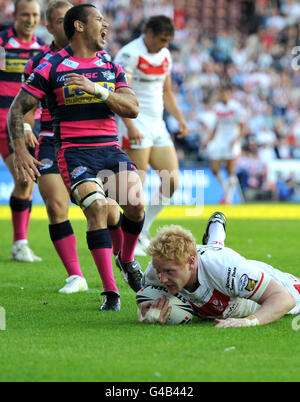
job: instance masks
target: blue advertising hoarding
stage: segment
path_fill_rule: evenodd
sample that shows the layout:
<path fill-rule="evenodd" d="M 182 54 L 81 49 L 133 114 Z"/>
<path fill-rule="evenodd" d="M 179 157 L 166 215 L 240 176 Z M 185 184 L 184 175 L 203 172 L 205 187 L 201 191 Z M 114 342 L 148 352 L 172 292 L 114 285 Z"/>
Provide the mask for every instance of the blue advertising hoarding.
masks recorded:
<path fill-rule="evenodd" d="M 220 184 L 212 173 L 210 169 L 206 168 L 186 168 L 184 169 L 180 169 L 180 185 L 174 194 L 171 201 L 171 205 L 210 205 L 219 204 L 223 194 Z M 7 205 L 14 186 L 11 174 L 6 167 L 2 159 L 0 159 L 0 205 Z M 144 188 L 145 205 L 148 205 L 150 201 L 157 191 L 160 184 L 160 180 L 157 174 L 153 170 L 148 170 Z M 33 199 L 33 204 L 38 205 L 43 205 L 43 201 L 36 185 L 35 187 Z M 237 204 L 241 203 L 241 198 L 237 190 L 234 199 L 234 203 Z M 222 174 L 226 175 L 225 170 Z"/>

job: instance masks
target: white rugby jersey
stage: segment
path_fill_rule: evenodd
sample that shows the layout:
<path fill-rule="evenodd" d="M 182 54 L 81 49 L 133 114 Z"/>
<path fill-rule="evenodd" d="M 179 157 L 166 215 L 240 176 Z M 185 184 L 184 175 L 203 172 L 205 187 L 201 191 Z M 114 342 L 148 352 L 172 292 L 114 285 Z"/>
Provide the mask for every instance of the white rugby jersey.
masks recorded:
<path fill-rule="evenodd" d="M 246 112 L 242 105 L 235 100 L 231 99 L 225 104 L 221 102 L 216 103 L 213 108 L 215 114 L 216 120 L 216 131 L 215 136 L 213 140 L 218 141 L 224 143 L 224 141 L 229 143 L 239 135 L 240 124 L 246 121 Z"/>
<path fill-rule="evenodd" d="M 131 87 L 135 93 L 139 101 L 139 109 L 140 113 L 145 114 L 150 117 L 162 118 L 164 106 L 163 103 L 163 88 L 166 77 L 171 71 L 172 65 L 171 55 L 168 48 L 163 48 L 157 53 L 149 53 L 144 42 L 143 35 L 129 43 L 122 48 L 115 57 L 114 62 L 120 64 L 125 72 L 132 75 Z"/>
<path fill-rule="evenodd" d="M 257 302 L 269 284 L 271 277 L 265 268 L 269 268 L 279 272 L 272 267 L 258 261 L 247 260 L 236 252 L 231 249 L 226 247 L 208 246 L 202 246 L 197 246 L 198 254 L 198 278 L 199 286 L 193 293 L 183 289 L 180 293 L 189 301 L 193 308 L 195 314 L 199 317 L 209 319 L 233 317 L 244 317 L 254 313 L 260 307 Z M 150 262 L 144 274 L 143 281 L 143 286 L 152 285 L 163 286 L 156 275 L 156 271 Z"/>

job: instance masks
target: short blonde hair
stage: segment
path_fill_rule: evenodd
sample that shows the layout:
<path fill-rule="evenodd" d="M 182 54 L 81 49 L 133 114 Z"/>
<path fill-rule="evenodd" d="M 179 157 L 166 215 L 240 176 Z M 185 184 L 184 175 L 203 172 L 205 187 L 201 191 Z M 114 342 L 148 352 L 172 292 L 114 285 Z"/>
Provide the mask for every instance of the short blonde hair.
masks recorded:
<path fill-rule="evenodd" d="M 16 14 L 18 9 L 19 4 L 24 0 L 15 0 L 14 3 L 14 14 Z M 39 0 L 25 0 L 25 2 L 34 2 L 38 4 L 40 7 L 40 3 Z"/>
<path fill-rule="evenodd" d="M 57 9 L 68 6 L 73 7 L 73 4 L 71 3 L 67 0 L 52 0 L 48 5 L 45 14 L 47 23 L 51 24 L 52 22 L 51 18 L 52 16 L 52 12 L 56 9 Z"/>
<path fill-rule="evenodd" d="M 196 240 L 195 239 L 191 232 L 178 225 L 169 225 L 161 228 L 155 238 L 152 239 L 149 246 L 147 250 L 147 254 L 154 260 L 162 258 L 169 260 L 173 260 L 180 263 L 184 263 L 187 262 L 190 256 L 197 256 Z"/>

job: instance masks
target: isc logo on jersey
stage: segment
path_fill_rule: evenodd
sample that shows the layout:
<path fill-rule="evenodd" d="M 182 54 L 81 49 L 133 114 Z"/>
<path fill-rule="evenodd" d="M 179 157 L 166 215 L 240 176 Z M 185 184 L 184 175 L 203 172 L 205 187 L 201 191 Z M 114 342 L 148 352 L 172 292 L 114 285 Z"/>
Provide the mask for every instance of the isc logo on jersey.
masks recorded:
<path fill-rule="evenodd" d="M 73 85 L 69 86 L 65 86 L 62 88 L 63 92 L 63 96 L 65 105 L 83 104 L 96 103 L 102 103 L 102 101 L 98 98 L 93 95 L 89 94 L 82 90 L 76 89 L 76 85 Z M 102 82 L 97 82 L 97 84 L 101 85 L 106 88 L 112 92 L 114 92 L 115 88 L 115 84 L 114 83 Z"/>

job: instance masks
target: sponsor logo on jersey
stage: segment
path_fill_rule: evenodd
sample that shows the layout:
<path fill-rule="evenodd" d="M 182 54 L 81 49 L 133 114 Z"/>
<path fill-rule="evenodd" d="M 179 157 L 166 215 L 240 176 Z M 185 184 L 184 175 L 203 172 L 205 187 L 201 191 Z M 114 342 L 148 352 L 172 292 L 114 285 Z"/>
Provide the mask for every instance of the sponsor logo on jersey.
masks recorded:
<path fill-rule="evenodd" d="M 52 167 L 54 162 L 52 160 L 48 159 L 42 159 L 41 162 L 45 165 L 40 167 L 39 166 L 39 170 L 44 170 L 48 169 Z"/>
<path fill-rule="evenodd" d="M 131 54 L 127 53 L 123 53 L 122 56 L 122 58 L 127 59 L 129 59 L 131 56 Z"/>
<path fill-rule="evenodd" d="M 70 173 L 73 179 L 74 179 L 81 175 L 85 172 L 86 172 L 87 168 L 88 167 L 80 166 L 78 167 L 77 167 Z"/>
<path fill-rule="evenodd" d="M 64 82 L 68 79 L 63 75 L 59 75 L 61 76 L 58 76 L 56 80 L 58 83 L 63 82 L 61 83 L 66 83 Z"/>
<path fill-rule="evenodd" d="M 5 71 L 11 73 L 23 73 L 25 66 L 28 60 L 24 59 L 8 59 L 7 57 L 6 62 L 6 67 Z"/>
<path fill-rule="evenodd" d="M 102 73 L 104 77 L 108 80 L 114 80 L 115 78 L 115 74 L 111 72 L 107 71 L 109 72 L 104 72 Z"/>
<path fill-rule="evenodd" d="M 47 53 L 44 57 L 45 60 L 49 60 L 52 56 L 52 54 L 51 53 Z"/>
<path fill-rule="evenodd" d="M 255 279 L 248 278 L 248 282 L 245 288 L 245 290 L 250 291 L 248 292 L 253 292 L 256 286 L 257 282 L 258 281 L 253 280 Z"/>
<path fill-rule="evenodd" d="M 233 269 L 230 267 L 229 266 L 227 273 L 226 288 L 233 290 L 234 288 L 234 284 L 236 276 L 236 272 L 237 270 L 235 266 Z"/>
<path fill-rule="evenodd" d="M 79 63 L 71 60 L 69 59 L 65 59 L 62 63 L 62 64 L 72 68 L 75 69 L 79 66 Z"/>
<path fill-rule="evenodd" d="M 238 286 L 238 290 L 241 291 L 247 286 L 249 278 L 248 277 L 246 274 L 243 274 L 240 279 L 239 282 Z"/>
<path fill-rule="evenodd" d="M 98 98 L 93 95 L 89 94 L 82 90 L 76 89 L 76 85 L 72 85 L 70 86 L 65 86 L 62 88 L 64 101 L 65 105 L 83 104 L 98 103 L 102 103 L 101 99 Z M 114 92 L 115 87 L 114 83 L 101 82 L 97 82 L 97 84 L 101 85 L 106 88 L 112 92 Z"/>
<path fill-rule="evenodd" d="M 42 63 L 36 67 L 36 70 L 40 71 L 47 66 L 47 63 L 45 62 L 43 63 Z"/>

